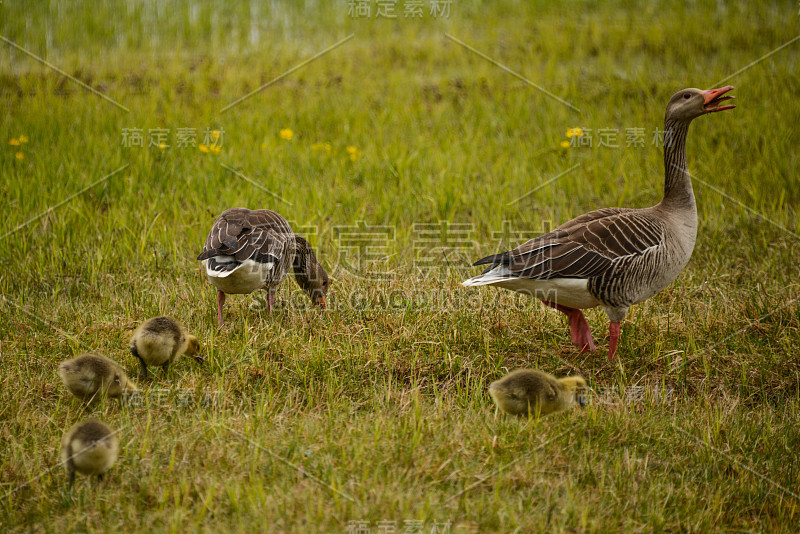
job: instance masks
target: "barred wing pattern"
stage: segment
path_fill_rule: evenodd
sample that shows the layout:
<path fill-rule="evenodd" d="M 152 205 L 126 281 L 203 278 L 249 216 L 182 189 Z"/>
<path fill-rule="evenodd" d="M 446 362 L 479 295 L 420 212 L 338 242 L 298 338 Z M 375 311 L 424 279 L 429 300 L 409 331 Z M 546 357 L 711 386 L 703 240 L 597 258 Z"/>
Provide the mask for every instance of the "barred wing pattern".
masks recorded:
<path fill-rule="evenodd" d="M 609 304 L 620 299 L 605 291 L 615 276 L 649 278 L 649 273 L 644 272 L 653 261 L 638 261 L 658 253 L 658 247 L 664 244 L 667 230 L 664 222 L 647 209 L 606 208 L 582 215 L 539 237 L 532 239 L 513 250 L 479 260 L 475 265 L 490 264 L 485 273 L 499 266 L 507 266 L 507 277 L 540 280 L 549 280 L 559 278 L 577 278 L 590 280 L 590 290 L 596 297 Z M 620 284 L 612 284 L 619 290 Z"/>
<path fill-rule="evenodd" d="M 203 252 L 198 256 L 198 260 L 211 260 L 215 270 L 232 270 L 237 268 L 248 259 L 260 263 L 274 263 L 270 278 L 273 283 L 279 283 L 290 270 L 295 254 L 295 239 L 294 233 L 287 221 L 279 214 L 268 209 L 252 210 L 244 208 L 231 208 L 222 213 L 215 221 L 206 239 Z M 219 256 L 226 257 L 224 261 L 212 261 Z"/>

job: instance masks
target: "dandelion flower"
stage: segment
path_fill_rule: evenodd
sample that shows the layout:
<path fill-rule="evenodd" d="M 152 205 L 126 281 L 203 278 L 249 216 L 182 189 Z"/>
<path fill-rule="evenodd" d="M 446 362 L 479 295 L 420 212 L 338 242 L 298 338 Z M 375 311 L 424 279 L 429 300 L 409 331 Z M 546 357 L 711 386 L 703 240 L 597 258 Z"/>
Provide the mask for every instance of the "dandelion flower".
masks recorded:
<path fill-rule="evenodd" d="M 217 140 L 220 136 L 220 131 L 218 130 L 215 130 L 211 131 L 211 137 L 212 139 Z"/>
<path fill-rule="evenodd" d="M 217 154 L 221 152 L 221 146 L 215 145 L 211 145 L 208 147 L 211 152 Z"/>
<path fill-rule="evenodd" d="M 19 142 L 22 143 L 26 143 L 30 140 L 24 135 L 20 135 L 18 138 Z"/>
<path fill-rule="evenodd" d="M 579 137 L 583 135 L 583 130 L 579 127 L 575 127 L 577 128 L 571 128 L 567 130 L 566 135 L 569 138 L 575 137 Z"/>
<path fill-rule="evenodd" d="M 564 148 L 568 148 L 570 146 L 570 142 L 565 140 L 564 140 L 560 142 L 560 146 Z"/>
<path fill-rule="evenodd" d="M 164 144 L 163 142 L 159 144 L 158 147 L 160 150 L 164 150 L 168 147 L 165 142 Z"/>
<path fill-rule="evenodd" d="M 294 135 L 292 130 L 287 128 L 280 130 L 279 134 L 281 138 L 288 141 L 292 140 L 293 136 Z"/>
<path fill-rule="evenodd" d="M 12 146 L 19 146 L 20 144 L 20 143 L 19 139 L 15 138 L 13 138 L 9 140 L 8 144 Z"/>
<path fill-rule="evenodd" d="M 209 148 L 205 145 L 204 144 L 200 144 L 199 146 L 199 150 L 204 153 L 205 153 L 209 152 Z"/>
<path fill-rule="evenodd" d="M 24 155 L 22 152 L 17 152 L 15 155 L 16 159 L 19 160 L 23 160 L 25 156 Z"/>
<path fill-rule="evenodd" d="M 347 145 L 346 150 L 349 155 L 349 159 L 353 162 L 357 161 L 361 156 L 362 154 L 360 150 L 357 147 L 353 146 L 348 146 Z"/>

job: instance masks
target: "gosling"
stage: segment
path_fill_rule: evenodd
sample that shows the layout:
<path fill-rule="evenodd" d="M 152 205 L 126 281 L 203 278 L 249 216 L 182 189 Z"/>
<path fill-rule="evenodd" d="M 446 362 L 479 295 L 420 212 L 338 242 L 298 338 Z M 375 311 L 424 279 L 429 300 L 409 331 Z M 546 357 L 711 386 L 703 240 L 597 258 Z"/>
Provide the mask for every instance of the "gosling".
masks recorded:
<path fill-rule="evenodd" d="M 86 475 L 97 475 L 100 482 L 104 473 L 110 469 L 116 461 L 119 450 L 119 439 L 107 425 L 95 418 L 73 425 L 63 436 L 61 444 L 61 458 L 67 471 L 69 488 L 73 486 L 76 472 Z"/>
<path fill-rule="evenodd" d="M 502 411 L 514 415 L 540 414 L 544 415 L 568 409 L 577 401 L 580 405 L 584 407 L 584 398 L 582 394 L 586 384 L 585 380 L 579 376 L 573 376 L 556 379 L 553 375 L 542 371 L 527 369 L 520 369 L 512 372 L 501 379 L 490 384 L 489 393 L 496 404 Z"/>
<path fill-rule="evenodd" d="M 58 373 L 68 390 L 76 397 L 85 401 L 90 401 L 100 394 L 109 397 L 118 397 L 139 391 L 137 387 L 129 380 L 124 370 L 112 360 L 98 355 L 90 354 L 85 354 L 63 362 L 59 365 Z"/>
<path fill-rule="evenodd" d="M 200 354 L 200 343 L 196 337 L 187 333 L 177 321 L 167 317 L 157 317 L 148 320 L 137 328 L 131 340 L 129 350 L 139 361 L 141 365 L 141 378 L 147 378 L 147 366 L 160 366 L 165 369 L 178 357 L 182 354 L 193 357 L 197 362 L 202 362 L 203 358 Z"/>

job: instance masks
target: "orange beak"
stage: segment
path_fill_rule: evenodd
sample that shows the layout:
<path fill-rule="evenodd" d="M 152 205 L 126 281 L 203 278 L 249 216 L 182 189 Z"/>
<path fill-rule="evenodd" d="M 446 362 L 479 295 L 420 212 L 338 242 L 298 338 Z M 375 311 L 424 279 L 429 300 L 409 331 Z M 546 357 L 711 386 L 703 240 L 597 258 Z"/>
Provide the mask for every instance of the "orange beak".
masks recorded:
<path fill-rule="evenodd" d="M 708 113 L 721 111 L 735 108 L 735 105 L 724 105 L 720 106 L 720 103 L 726 100 L 734 99 L 736 97 L 728 95 L 722 96 L 735 88 L 732 86 L 726 86 L 721 88 L 702 91 L 704 98 L 704 110 Z"/>
<path fill-rule="evenodd" d="M 326 307 L 326 302 L 324 297 L 321 296 L 316 299 L 315 304 L 319 305 L 321 308 L 325 309 Z"/>

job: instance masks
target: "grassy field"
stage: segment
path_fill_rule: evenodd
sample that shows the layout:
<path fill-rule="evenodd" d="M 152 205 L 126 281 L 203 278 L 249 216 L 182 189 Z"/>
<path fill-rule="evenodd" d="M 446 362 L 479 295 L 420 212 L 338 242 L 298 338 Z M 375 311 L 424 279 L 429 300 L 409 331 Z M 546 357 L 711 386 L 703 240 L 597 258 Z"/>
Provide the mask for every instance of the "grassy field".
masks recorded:
<path fill-rule="evenodd" d="M 395 532 L 793 532 L 800 529 L 800 410 L 799 153 L 800 41 L 758 60 L 800 34 L 797 2 L 656 2 L 629 9 L 626 2 L 454 1 L 448 15 L 430 13 L 432 0 L 423 1 L 423 17 L 404 17 L 407 1 L 396 2 L 394 19 L 350 13 L 347 2 L 193 2 L 0 3 L 0 153 L 3 265 L 0 275 L 0 527 L 5 531 L 160 531 Z M 659 201 L 663 186 L 662 150 L 656 141 L 668 98 L 683 87 L 736 86 L 737 109 L 696 119 L 687 144 L 701 224 L 692 262 L 669 290 L 633 308 L 624 324 L 617 362 L 606 361 L 607 321 L 600 309 L 587 314 L 600 350 L 581 355 L 571 346 L 565 317 L 532 300 L 502 290 L 461 288 L 460 281 L 479 272 L 470 261 L 517 244 L 576 215 L 604 206 L 646 207 Z M 334 280 L 327 311 L 315 310 L 289 279 L 278 294 L 282 309 L 268 316 L 251 296 L 230 296 L 225 328 L 216 328 L 214 292 L 195 259 L 216 214 L 231 206 L 275 209 L 310 239 Z M 135 325 L 159 313 L 177 317 L 202 340 L 206 364 L 185 359 L 143 386 L 143 402 L 82 405 L 70 397 L 55 372 L 58 362 L 89 350 L 108 355 L 136 375 L 137 363 L 125 347 Z M 594 389 L 587 409 L 531 420 L 498 416 L 486 391 L 488 383 L 517 367 L 537 367 L 558 375 L 580 373 Z M 102 485 L 81 476 L 70 494 L 57 451 L 63 430 L 92 413 L 120 431 L 121 457 Z M 107 97 L 102 98 L 16 47 L 22 47 Z M 351 35 L 350 39 L 298 69 L 285 73 Z M 584 134 L 569 141 L 564 132 L 578 126 Z M 139 131 L 145 146 L 130 146 Z"/>

